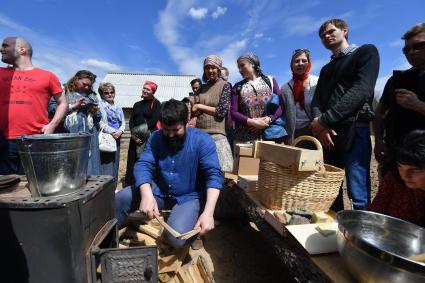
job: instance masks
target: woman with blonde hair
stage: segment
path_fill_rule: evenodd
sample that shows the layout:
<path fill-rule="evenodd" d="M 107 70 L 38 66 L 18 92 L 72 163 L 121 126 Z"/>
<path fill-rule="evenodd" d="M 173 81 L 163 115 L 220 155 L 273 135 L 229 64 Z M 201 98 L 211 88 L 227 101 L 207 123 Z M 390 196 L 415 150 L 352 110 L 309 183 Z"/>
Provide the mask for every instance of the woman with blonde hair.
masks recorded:
<path fill-rule="evenodd" d="M 96 75 L 87 70 L 79 70 L 64 86 L 64 90 L 67 101 L 69 105 L 68 112 L 64 122 L 64 131 L 71 133 L 78 133 L 80 132 L 92 134 L 87 175 L 101 175 L 100 157 L 98 137 L 98 132 L 100 128 L 101 114 L 99 110 L 98 101 L 96 94 L 93 90 L 93 85 L 96 79 Z"/>
<path fill-rule="evenodd" d="M 109 134 L 116 140 L 117 148 L 116 152 L 100 152 L 102 172 L 103 175 L 112 175 L 115 179 L 115 185 L 118 181 L 118 174 L 120 158 L 120 139 L 125 129 L 125 121 L 124 114 L 121 107 L 115 103 L 115 97 L 116 94 L 114 85 L 108 82 L 99 84 L 98 92 L 101 98 L 100 103 L 100 109 L 102 116 L 102 120 L 100 123 L 101 128 L 104 133 Z"/>

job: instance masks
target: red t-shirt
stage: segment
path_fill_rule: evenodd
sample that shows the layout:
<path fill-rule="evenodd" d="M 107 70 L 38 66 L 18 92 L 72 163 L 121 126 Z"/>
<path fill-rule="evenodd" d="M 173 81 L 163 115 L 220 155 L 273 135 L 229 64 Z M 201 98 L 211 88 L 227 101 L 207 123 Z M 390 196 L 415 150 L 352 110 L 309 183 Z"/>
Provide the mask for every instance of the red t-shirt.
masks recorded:
<path fill-rule="evenodd" d="M 57 77 L 51 72 L 36 68 L 26 71 L 20 71 L 9 68 L 0 68 L 0 131 L 4 134 L 7 139 L 14 139 L 19 136 L 26 134 L 33 134 L 40 133 L 41 128 L 49 123 L 47 110 L 49 101 L 52 96 L 62 92 L 62 87 Z"/>
<path fill-rule="evenodd" d="M 401 184 L 395 178 L 391 173 L 387 173 L 380 184 L 378 192 L 371 204 L 368 206 L 368 210 L 380 213 L 394 217 L 425 227 L 425 191 L 418 189 L 411 189 Z"/>

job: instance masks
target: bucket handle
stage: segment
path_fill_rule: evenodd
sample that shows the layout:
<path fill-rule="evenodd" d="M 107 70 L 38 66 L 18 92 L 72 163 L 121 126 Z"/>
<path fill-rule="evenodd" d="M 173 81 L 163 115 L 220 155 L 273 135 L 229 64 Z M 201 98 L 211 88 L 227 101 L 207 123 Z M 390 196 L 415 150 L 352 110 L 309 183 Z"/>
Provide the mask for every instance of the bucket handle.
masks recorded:
<path fill-rule="evenodd" d="M 31 166 L 32 173 L 34 176 L 35 187 L 34 188 L 38 195 L 39 196 L 41 196 L 41 194 L 39 190 L 38 191 L 38 186 L 37 179 L 35 173 L 35 169 L 33 163 L 30 147 L 31 147 L 31 144 L 28 142 L 27 135 L 24 135 L 20 138 L 22 138 L 22 140 L 24 147 L 26 150 L 28 154 L 30 166 Z"/>

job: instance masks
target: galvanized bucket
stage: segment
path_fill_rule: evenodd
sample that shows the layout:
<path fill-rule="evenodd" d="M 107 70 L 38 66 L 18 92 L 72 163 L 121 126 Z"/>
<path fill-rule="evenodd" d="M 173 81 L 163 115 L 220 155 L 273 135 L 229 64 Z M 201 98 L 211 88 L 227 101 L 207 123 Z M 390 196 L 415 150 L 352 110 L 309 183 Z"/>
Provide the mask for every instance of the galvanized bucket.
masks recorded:
<path fill-rule="evenodd" d="M 21 162 L 29 183 L 30 192 L 34 197 L 66 194 L 71 193 L 85 185 L 87 177 L 87 171 L 89 155 L 91 134 L 81 133 L 75 134 L 54 134 L 22 136 L 17 139 L 17 144 Z"/>

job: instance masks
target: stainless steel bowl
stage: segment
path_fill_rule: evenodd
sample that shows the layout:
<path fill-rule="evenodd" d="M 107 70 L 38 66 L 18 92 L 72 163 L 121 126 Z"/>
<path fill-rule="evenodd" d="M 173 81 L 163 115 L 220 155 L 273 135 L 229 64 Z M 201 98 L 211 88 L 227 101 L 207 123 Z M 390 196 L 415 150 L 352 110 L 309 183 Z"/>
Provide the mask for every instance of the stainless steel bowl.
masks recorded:
<path fill-rule="evenodd" d="M 347 210 L 342 211 L 337 214 L 338 227 L 337 240 L 339 252 L 345 264 L 351 273 L 361 282 L 425 282 L 425 263 L 418 262 L 410 259 L 408 257 L 420 254 L 425 253 L 425 229 L 418 226 L 402 220 L 388 216 L 372 212 L 364 211 Z"/>

